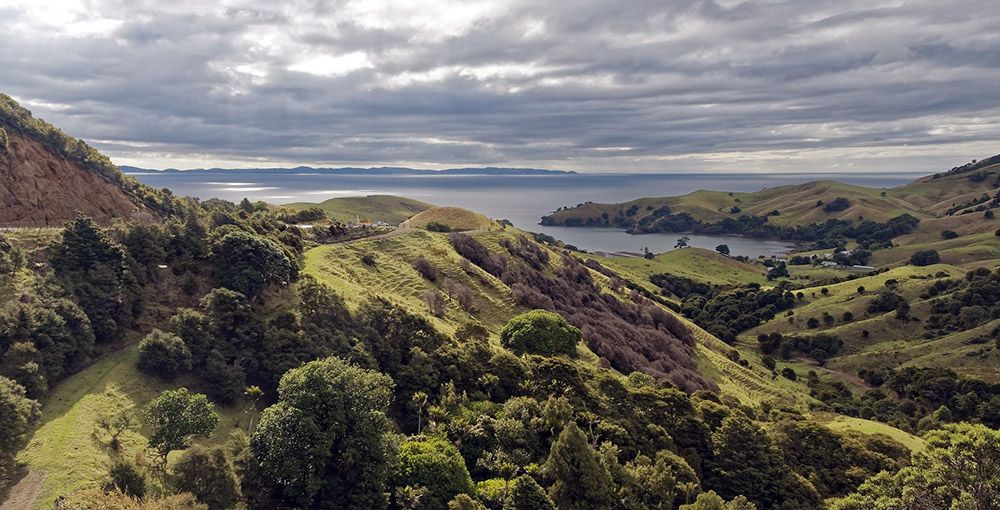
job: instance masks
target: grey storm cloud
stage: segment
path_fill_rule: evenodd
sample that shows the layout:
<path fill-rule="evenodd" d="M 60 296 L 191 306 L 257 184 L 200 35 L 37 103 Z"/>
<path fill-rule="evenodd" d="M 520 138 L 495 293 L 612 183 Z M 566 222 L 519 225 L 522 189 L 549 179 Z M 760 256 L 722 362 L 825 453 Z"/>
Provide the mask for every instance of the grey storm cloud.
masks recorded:
<path fill-rule="evenodd" d="M 0 3 L 0 88 L 42 117 L 106 151 L 118 163 L 153 167 L 240 166 L 316 164 L 446 166 L 483 165 L 529 166 L 599 171 L 687 171 L 934 170 L 1000 152 L 1000 19 L 994 0 L 918 1 L 565 1 L 489 0 L 421 1 L 362 0 L 274 2 L 254 1 L 5 0 Z"/>

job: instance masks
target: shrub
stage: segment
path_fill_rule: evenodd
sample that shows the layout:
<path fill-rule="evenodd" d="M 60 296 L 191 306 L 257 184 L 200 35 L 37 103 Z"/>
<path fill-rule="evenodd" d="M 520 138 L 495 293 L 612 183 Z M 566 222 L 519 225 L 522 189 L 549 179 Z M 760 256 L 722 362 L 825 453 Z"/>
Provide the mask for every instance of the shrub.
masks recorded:
<path fill-rule="evenodd" d="M 208 506 L 209 510 L 225 510 L 233 507 L 241 498 L 238 479 L 231 461 L 225 451 L 220 447 L 210 448 L 195 446 L 184 452 L 178 460 L 173 469 L 176 478 L 175 485 L 179 491 L 191 493 L 202 503 Z"/>
<path fill-rule="evenodd" d="M 413 267 L 426 279 L 432 282 L 437 281 L 440 276 L 440 271 L 430 262 L 422 256 L 418 256 L 413 263 Z"/>
<path fill-rule="evenodd" d="M 841 197 L 837 197 L 831 202 L 826 204 L 823 208 L 824 212 L 836 212 L 846 210 L 850 206 L 850 202 L 847 198 Z"/>
<path fill-rule="evenodd" d="M 926 250 L 922 251 L 917 251 L 911 256 L 910 263 L 915 266 L 926 266 L 939 263 L 940 261 L 940 256 L 936 250 Z"/>
<path fill-rule="evenodd" d="M 441 232 L 446 233 L 452 231 L 452 229 L 449 225 L 439 222 L 435 221 L 431 221 L 425 225 L 425 229 L 432 232 Z"/>
<path fill-rule="evenodd" d="M 581 338 L 581 331 L 567 322 L 561 315 L 543 310 L 534 310 L 514 317 L 507 324 L 501 332 L 501 342 L 505 347 L 518 354 L 528 353 L 549 356 L 564 354 L 572 356 L 576 354 L 576 347 Z"/>
<path fill-rule="evenodd" d="M 793 369 L 789 367 L 785 367 L 781 372 L 782 376 L 790 380 L 794 381 L 798 379 L 797 373 Z"/>
<path fill-rule="evenodd" d="M 113 465 L 109 471 L 109 480 L 104 486 L 104 490 L 109 492 L 116 489 L 129 496 L 137 498 L 141 498 L 145 495 L 146 489 L 146 483 L 144 475 L 131 463 L 120 462 Z"/>
<path fill-rule="evenodd" d="M 473 483 L 462 456 L 454 445 L 445 439 L 437 437 L 407 439 L 400 448 L 396 473 L 393 477 L 394 484 L 399 487 L 410 486 L 421 486 L 428 489 L 430 498 L 435 500 L 436 506 L 440 508 L 459 494 L 472 494 L 474 490 Z"/>
<path fill-rule="evenodd" d="M 138 368 L 145 373 L 167 380 L 172 379 L 180 373 L 192 368 L 192 354 L 182 339 L 175 335 L 155 329 L 141 341 L 139 348 Z"/>
<path fill-rule="evenodd" d="M 957 238 L 960 235 L 956 232 L 951 230 L 945 230 L 940 232 L 940 235 L 942 239 L 948 240 Z"/>

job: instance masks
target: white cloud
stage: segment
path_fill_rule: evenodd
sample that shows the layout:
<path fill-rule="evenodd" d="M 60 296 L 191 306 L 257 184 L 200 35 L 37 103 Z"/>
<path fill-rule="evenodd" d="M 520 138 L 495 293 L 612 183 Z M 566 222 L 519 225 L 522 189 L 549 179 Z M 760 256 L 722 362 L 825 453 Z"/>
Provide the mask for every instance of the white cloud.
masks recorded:
<path fill-rule="evenodd" d="M 374 67 L 365 53 L 358 51 L 336 56 L 326 55 L 318 55 L 305 58 L 289 66 L 289 70 L 327 77 L 336 77 L 345 75 L 357 70 Z"/>
<path fill-rule="evenodd" d="M 1 90 L 26 101 L 35 113 L 108 152 L 118 162 L 147 166 L 239 166 L 301 164 L 417 164 L 433 167 L 486 164 L 601 170 L 746 170 L 900 169 L 935 170 L 995 153 L 1000 128 L 1000 39 L 996 36 L 1000 18 L 990 0 L 956 0 L 945 3 L 900 3 L 894 0 L 848 0 L 820 5 L 807 0 L 673 0 L 542 2 L 527 0 L 344 0 L 335 3 L 246 0 L 152 2 L 123 0 L 10 0 L 0 3 Z"/>

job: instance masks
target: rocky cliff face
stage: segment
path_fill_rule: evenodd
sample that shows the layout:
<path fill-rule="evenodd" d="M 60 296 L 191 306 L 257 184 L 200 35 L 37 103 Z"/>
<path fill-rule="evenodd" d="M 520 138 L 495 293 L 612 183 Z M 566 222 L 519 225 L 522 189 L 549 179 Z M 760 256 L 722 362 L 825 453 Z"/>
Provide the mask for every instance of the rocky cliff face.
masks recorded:
<path fill-rule="evenodd" d="M 77 164 L 53 153 L 40 143 L 8 129 L 6 147 L 0 146 L 0 227 L 22 226 L 27 227 L 57 226 L 81 213 L 105 224 L 118 217 L 126 218 L 150 216 L 144 207 L 136 202 L 116 184 L 96 173 L 85 170 Z"/>

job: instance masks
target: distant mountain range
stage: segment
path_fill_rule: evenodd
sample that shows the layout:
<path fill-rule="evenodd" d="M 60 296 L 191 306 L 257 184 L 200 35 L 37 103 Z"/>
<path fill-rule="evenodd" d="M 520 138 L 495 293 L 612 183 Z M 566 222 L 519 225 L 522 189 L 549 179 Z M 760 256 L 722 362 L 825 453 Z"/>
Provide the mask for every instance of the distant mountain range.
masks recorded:
<path fill-rule="evenodd" d="M 543 169 L 487 167 L 475 168 L 471 167 L 440 170 L 418 169 L 403 167 L 376 167 L 372 168 L 346 167 L 335 168 L 302 166 L 291 168 L 245 168 L 235 169 L 217 168 L 182 170 L 172 169 L 156 170 L 130 166 L 118 166 L 123 173 L 160 172 L 168 173 L 191 172 L 227 172 L 248 174 L 253 173 L 279 173 L 288 174 L 321 173 L 353 175 L 425 175 L 429 174 L 462 175 L 534 175 L 577 174 L 573 171 L 549 170 Z"/>

